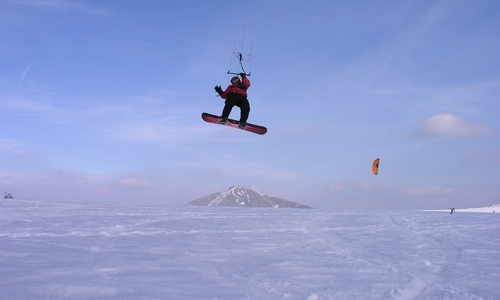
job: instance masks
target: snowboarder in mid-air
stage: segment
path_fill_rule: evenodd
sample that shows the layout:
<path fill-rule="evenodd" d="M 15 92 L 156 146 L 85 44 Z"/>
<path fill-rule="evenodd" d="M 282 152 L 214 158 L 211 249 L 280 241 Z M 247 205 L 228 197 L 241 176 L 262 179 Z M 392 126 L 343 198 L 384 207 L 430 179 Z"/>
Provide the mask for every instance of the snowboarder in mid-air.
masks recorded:
<path fill-rule="evenodd" d="M 228 86 L 224 92 L 220 86 L 215 86 L 215 91 L 219 94 L 221 98 L 225 99 L 225 103 L 219 123 L 222 124 L 226 124 L 227 120 L 232 109 L 236 104 L 240 109 L 240 118 L 239 122 L 238 127 L 242 129 L 246 126 L 250 110 L 250 106 L 247 97 L 247 90 L 250 86 L 250 82 L 247 77 L 245 73 L 240 73 L 241 79 L 237 76 L 231 77 L 231 85 Z"/>

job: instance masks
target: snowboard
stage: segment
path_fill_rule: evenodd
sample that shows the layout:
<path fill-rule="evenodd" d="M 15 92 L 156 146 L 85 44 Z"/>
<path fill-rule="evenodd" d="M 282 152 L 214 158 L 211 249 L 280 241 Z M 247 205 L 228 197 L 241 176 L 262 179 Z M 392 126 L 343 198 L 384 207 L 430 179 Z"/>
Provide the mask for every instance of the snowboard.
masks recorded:
<path fill-rule="evenodd" d="M 207 113 L 202 113 L 202 118 L 205 122 L 222 125 L 227 126 L 234 128 L 239 129 L 258 134 L 263 135 L 267 132 L 267 128 L 262 126 L 249 123 L 246 124 L 245 128 L 242 129 L 238 127 L 238 121 L 231 119 L 228 118 L 226 124 L 219 124 L 220 116 L 215 115 Z"/>

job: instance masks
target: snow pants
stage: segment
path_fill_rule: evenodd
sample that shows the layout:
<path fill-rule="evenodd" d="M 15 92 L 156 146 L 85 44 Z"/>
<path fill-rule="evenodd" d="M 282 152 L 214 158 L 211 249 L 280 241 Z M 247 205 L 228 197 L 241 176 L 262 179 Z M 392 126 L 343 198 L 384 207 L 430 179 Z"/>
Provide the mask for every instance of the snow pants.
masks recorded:
<path fill-rule="evenodd" d="M 247 99 L 242 95 L 234 93 L 230 93 L 232 94 L 229 94 L 225 101 L 225 105 L 221 116 L 223 118 L 228 118 L 232 109 L 234 106 L 238 106 L 240 109 L 240 120 L 238 121 L 246 123 L 249 115 L 250 109 L 250 105 L 248 99 Z"/>

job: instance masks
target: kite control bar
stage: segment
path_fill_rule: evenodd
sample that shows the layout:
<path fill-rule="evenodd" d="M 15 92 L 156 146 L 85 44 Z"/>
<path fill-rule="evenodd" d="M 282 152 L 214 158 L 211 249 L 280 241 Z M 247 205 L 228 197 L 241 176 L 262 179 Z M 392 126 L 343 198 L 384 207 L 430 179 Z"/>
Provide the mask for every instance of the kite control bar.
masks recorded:
<path fill-rule="evenodd" d="M 241 72 L 239 73 L 232 72 L 228 71 L 227 74 L 235 75 L 239 75 L 243 74 Z M 250 76 L 251 74 L 251 72 L 249 73 L 244 72 L 245 76 Z"/>
<path fill-rule="evenodd" d="M 242 63 L 243 58 L 241 53 L 232 53 L 235 54 L 238 58 L 241 69 L 246 76 L 250 76 L 251 72 L 248 73 L 245 71 L 243 66 Z M 240 73 L 242 72 L 238 73 L 232 72 L 229 70 L 228 70 L 227 74 L 238 75 L 242 74 Z"/>

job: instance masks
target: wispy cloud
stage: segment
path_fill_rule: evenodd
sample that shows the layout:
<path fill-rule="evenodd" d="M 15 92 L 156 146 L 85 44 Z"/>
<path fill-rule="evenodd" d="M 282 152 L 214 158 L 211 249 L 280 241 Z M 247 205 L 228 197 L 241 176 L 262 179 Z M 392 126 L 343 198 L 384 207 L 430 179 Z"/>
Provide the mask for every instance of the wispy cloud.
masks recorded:
<path fill-rule="evenodd" d="M 147 143 L 169 141 L 179 141 L 190 136 L 191 135 L 203 132 L 203 129 L 199 129 L 194 126 L 181 126 L 173 124 L 170 122 L 164 122 L 161 120 L 153 120 L 151 121 L 137 122 L 133 124 L 120 124 L 116 127 L 108 130 L 107 134 L 112 137 L 131 142 Z"/>
<path fill-rule="evenodd" d="M 373 183 L 370 181 L 360 180 L 362 181 L 352 182 L 338 182 L 332 183 L 327 186 L 327 190 L 330 192 L 336 193 L 352 191 L 356 190 L 357 191 L 363 190 L 365 191 L 369 190 L 373 187 Z"/>
<path fill-rule="evenodd" d="M 407 194 L 408 194 L 412 196 L 438 196 L 449 195 L 453 193 L 454 193 L 454 189 L 445 187 L 421 187 L 417 188 L 412 188 L 407 190 Z"/>
<path fill-rule="evenodd" d="M 465 164 L 482 164 L 480 163 L 491 165 L 500 165 L 500 151 L 492 151 L 490 152 L 484 152 L 465 154 L 461 159 L 462 163 Z"/>
<path fill-rule="evenodd" d="M 27 73 L 35 61 L 34 59 L 28 66 L 24 72 L 23 73 L 19 81 L 18 82 L 16 89 L 16 94 L 15 92 L 16 96 L 18 92 L 21 84 L 25 78 Z"/>
<path fill-rule="evenodd" d="M 148 181 L 143 180 L 135 178 L 127 178 L 120 181 L 120 185 L 127 187 L 134 188 L 146 188 L 150 185 Z"/>
<path fill-rule="evenodd" d="M 55 171 L 55 177 L 59 182 L 60 180 L 67 181 L 79 181 L 86 180 L 87 176 L 81 171 L 77 170 L 73 168 L 61 168 Z"/>
<path fill-rule="evenodd" d="M 95 15 L 99 15 L 104 13 L 105 11 L 104 9 L 99 7 L 87 4 L 84 4 L 66 0 L 22 0 L 15 3 L 45 10 L 67 12 L 74 12 Z"/>
<path fill-rule="evenodd" d="M 19 150 L 14 147 L 0 143 L 0 152 L 2 152 L 16 156 L 26 156 L 27 154 L 27 152 L 23 150 Z"/>

